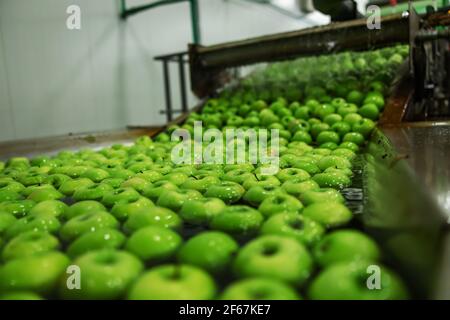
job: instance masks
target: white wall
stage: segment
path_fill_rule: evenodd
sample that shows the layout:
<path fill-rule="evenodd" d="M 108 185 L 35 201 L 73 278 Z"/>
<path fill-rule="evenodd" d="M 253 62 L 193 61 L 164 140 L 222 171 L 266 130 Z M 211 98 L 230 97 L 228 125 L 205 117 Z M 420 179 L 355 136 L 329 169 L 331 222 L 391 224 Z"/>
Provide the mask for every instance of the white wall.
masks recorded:
<path fill-rule="evenodd" d="M 156 125 L 164 123 L 166 117 L 158 113 L 164 106 L 162 66 L 153 60 L 153 56 L 184 50 L 192 38 L 188 3 L 175 4 L 140 13 L 122 22 L 118 17 L 119 0 L 0 0 L 0 140 L 6 140 L 115 129 L 131 125 Z M 202 0 L 200 4 L 201 27 L 203 44 L 210 44 L 296 29 L 328 21 L 325 17 L 317 13 L 300 20 L 289 18 L 267 7 L 241 0 Z M 72 32 L 66 28 L 66 8 L 71 4 L 80 5 L 82 12 L 82 30 Z M 178 106 L 177 78 L 173 78 L 173 103 Z M 141 0 L 127 0 L 130 6 L 150 2 Z"/>

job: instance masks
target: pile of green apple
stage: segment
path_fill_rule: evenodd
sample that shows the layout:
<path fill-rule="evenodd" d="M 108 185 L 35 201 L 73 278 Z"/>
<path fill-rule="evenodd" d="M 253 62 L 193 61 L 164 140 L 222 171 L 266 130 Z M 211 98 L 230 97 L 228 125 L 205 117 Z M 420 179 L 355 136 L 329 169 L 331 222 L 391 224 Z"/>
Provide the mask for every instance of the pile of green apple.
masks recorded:
<path fill-rule="evenodd" d="M 171 150 L 177 142 L 170 141 L 170 133 L 179 126 L 173 126 L 153 139 L 141 136 L 131 145 L 115 145 L 99 150 L 63 151 L 53 156 L 41 156 L 31 159 L 16 157 L 0 163 L 0 299 L 356 299 L 408 299 L 408 291 L 399 276 L 383 264 L 383 255 L 375 241 L 354 226 L 353 215 L 340 191 L 352 184 L 352 162 L 363 147 L 383 107 L 388 83 L 384 76 L 392 74 L 393 66 L 384 62 L 399 65 L 405 56 L 403 46 L 367 53 L 355 53 L 299 60 L 273 65 L 244 79 L 237 88 L 225 90 L 218 98 L 210 99 L 200 113 L 192 113 L 181 127 L 192 132 L 194 121 L 202 121 L 205 128 L 266 128 L 279 130 L 280 170 L 273 176 L 260 175 L 261 164 L 211 164 L 175 165 L 171 160 Z M 374 264 L 381 269 L 381 287 L 373 290 L 367 286 L 368 268 Z M 67 286 L 72 279 L 71 266 L 79 268 L 79 287 Z M 375 55 L 379 72 L 373 72 L 365 61 Z M 342 81 L 357 76 L 356 67 L 364 82 Z M 280 84 L 285 81 L 291 84 L 280 91 Z"/>

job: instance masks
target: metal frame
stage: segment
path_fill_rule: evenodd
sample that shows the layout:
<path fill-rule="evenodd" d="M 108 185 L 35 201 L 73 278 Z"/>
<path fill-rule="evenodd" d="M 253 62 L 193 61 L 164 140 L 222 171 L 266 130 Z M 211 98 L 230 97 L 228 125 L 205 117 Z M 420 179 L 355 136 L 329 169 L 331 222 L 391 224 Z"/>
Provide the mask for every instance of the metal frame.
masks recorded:
<path fill-rule="evenodd" d="M 139 13 L 139 12 L 152 9 L 165 5 L 175 4 L 183 2 L 189 2 L 191 19 L 192 31 L 193 43 L 199 44 L 201 42 L 200 21 L 200 17 L 198 0 L 162 0 L 150 3 L 145 5 L 129 8 L 127 9 L 126 0 L 121 0 L 121 13 L 120 15 L 122 19 L 126 19 L 129 16 Z"/>
<path fill-rule="evenodd" d="M 171 122 L 173 120 L 174 114 L 181 113 L 186 113 L 190 110 L 188 108 L 187 93 L 186 82 L 185 65 L 189 62 L 186 58 L 188 52 L 180 52 L 176 53 L 154 57 L 154 60 L 162 62 L 163 66 L 164 87 L 165 99 L 165 110 L 161 110 L 159 113 L 166 114 L 167 118 L 167 122 Z M 181 100 L 181 109 L 173 109 L 172 105 L 170 72 L 169 67 L 171 62 L 178 64 L 178 71 L 180 88 Z"/>

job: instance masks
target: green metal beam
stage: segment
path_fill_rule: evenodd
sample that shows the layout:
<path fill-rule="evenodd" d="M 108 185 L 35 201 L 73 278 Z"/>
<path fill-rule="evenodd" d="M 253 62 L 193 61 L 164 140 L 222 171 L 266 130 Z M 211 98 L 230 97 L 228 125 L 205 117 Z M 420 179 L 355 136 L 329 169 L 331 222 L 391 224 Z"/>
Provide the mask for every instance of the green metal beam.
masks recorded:
<path fill-rule="evenodd" d="M 142 11 L 153 9 L 160 6 L 179 3 L 188 1 L 190 6 L 191 21 L 192 27 L 192 32 L 193 42 L 196 44 L 200 44 L 201 40 L 200 25 L 200 18 L 198 0 L 162 0 L 153 2 L 149 4 L 144 5 L 130 8 L 127 8 L 126 4 L 126 0 L 121 0 L 121 13 L 120 15 L 122 19 L 126 19 L 127 17 L 138 13 Z"/>

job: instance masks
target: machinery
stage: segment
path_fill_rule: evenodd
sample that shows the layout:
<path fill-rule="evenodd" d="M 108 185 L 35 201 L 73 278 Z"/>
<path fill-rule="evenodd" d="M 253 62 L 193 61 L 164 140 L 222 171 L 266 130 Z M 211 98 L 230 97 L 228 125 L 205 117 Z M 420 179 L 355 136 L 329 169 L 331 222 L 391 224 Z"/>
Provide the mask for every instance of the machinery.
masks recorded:
<path fill-rule="evenodd" d="M 450 234 L 447 229 L 450 218 L 450 60 L 450 31 L 447 27 L 450 22 L 450 6 L 435 10 L 430 6 L 425 13 L 417 14 L 410 2 L 408 11 L 381 17 L 381 28 L 369 29 L 365 18 L 333 23 L 328 25 L 212 46 L 190 45 L 189 52 L 192 91 L 201 98 L 213 95 L 224 87 L 232 85 L 239 79 L 237 68 L 262 63 L 286 60 L 296 57 L 336 53 L 344 51 L 369 50 L 401 43 L 410 45 L 409 59 L 397 76 L 378 128 L 373 134 L 367 148 L 361 176 L 361 199 L 363 228 L 372 234 L 384 247 L 389 256 L 388 260 L 404 274 L 417 297 L 425 298 L 450 299 Z M 346 15 L 328 2 L 316 1 L 320 9 L 334 14 L 339 11 L 334 20 L 346 20 L 357 14 Z M 343 5 L 351 5 L 351 1 Z M 356 190 L 346 190 L 351 193 Z"/>

